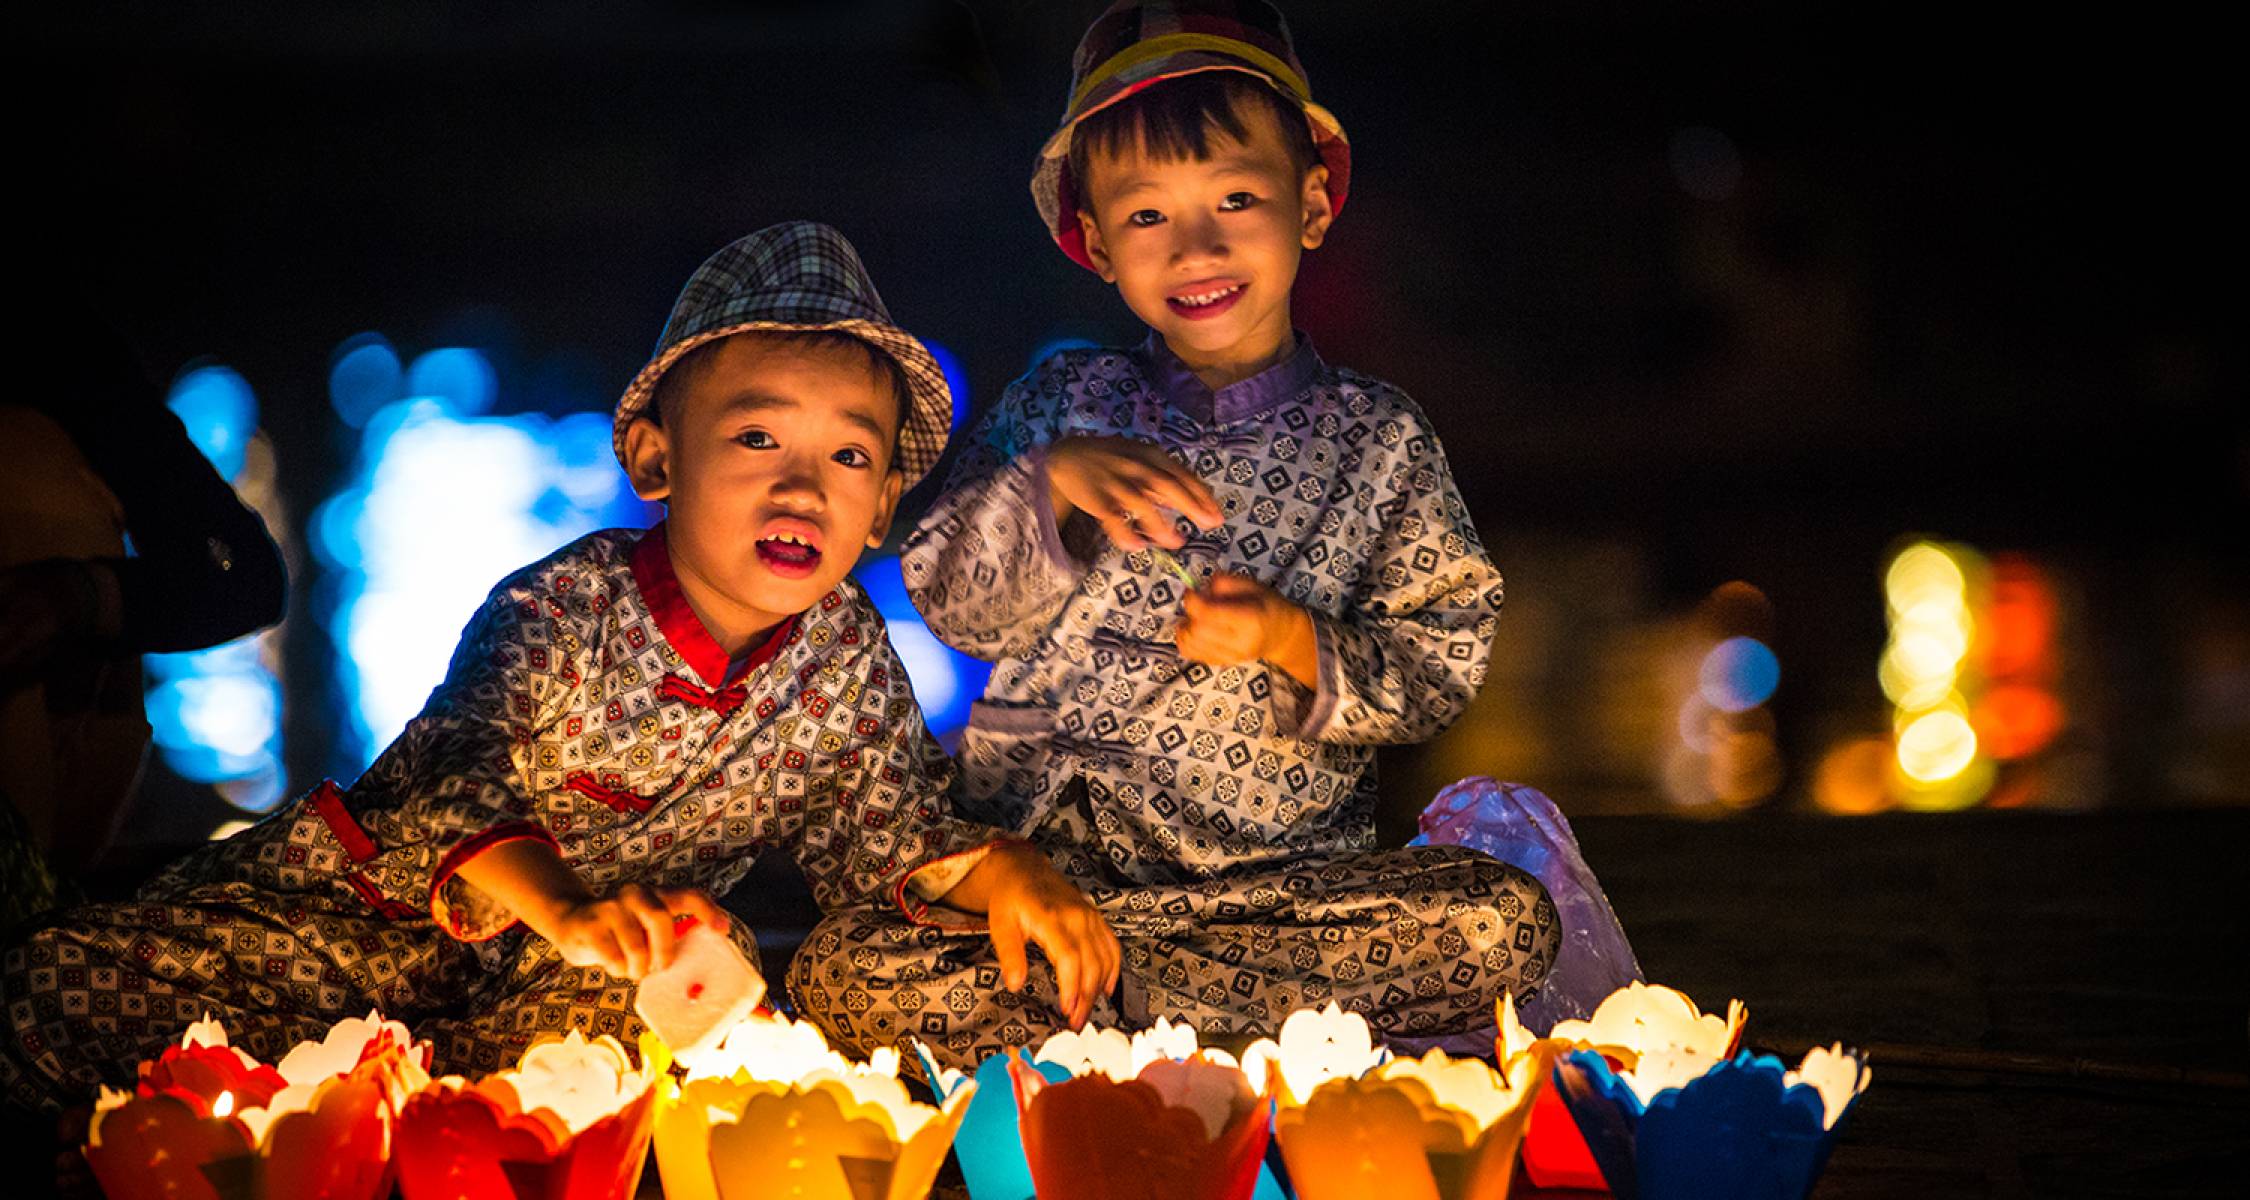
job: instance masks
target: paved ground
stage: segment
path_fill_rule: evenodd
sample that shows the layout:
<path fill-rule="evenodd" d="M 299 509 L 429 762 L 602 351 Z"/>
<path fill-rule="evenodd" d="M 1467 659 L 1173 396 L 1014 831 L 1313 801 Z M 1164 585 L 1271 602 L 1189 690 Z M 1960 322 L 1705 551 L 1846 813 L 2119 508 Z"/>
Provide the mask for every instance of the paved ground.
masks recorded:
<path fill-rule="evenodd" d="M 1678 986 L 1709 1006 L 1738 995 L 1751 1005 L 1750 1042 L 1790 1048 L 1828 1039 L 2091 1060 L 2145 1069 L 2190 1068 L 2241 1075 L 2250 1069 L 2250 922 L 2242 899 L 2250 810 L 2068 815 L 1986 813 L 1837 820 L 1786 818 L 1707 824 L 1624 818 L 1580 821 L 1579 835 L 1652 979 Z M 1818 1196 L 2239 1196 L 2250 1178 L 2250 1089 L 1886 1066 L 1878 1050 L 1875 1082 L 1818 1190 Z"/>

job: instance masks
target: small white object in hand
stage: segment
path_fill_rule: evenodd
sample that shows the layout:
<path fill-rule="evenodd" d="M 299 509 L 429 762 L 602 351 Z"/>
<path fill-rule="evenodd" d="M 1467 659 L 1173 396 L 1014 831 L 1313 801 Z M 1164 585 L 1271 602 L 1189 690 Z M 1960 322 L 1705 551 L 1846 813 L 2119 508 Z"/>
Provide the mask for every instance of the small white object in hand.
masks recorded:
<path fill-rule="evenodd" d="M 700 923 L 683 925 L 671 964 L 642 978 L 635 1001 L 635 1011 L 654 1033 L 683 1060 L 717 1049 L 728 1031 L 753 1013 L 766 996 L 766 985 L 761 975 L 727 936 Z"/>

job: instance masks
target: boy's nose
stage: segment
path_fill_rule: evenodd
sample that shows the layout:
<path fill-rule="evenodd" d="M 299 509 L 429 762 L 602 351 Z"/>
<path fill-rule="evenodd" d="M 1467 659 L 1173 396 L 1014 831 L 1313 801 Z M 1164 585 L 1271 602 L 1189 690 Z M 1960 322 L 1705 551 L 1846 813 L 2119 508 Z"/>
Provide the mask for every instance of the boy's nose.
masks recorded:
<path fill-rule="evenodd" d="M 770 492 L 771 497 L 776 506 L 798 513 L 817 512 L 824 508 L 825 498 L 819 484 L 818 472 L 805 465 L 793 464 L 776 478 Z"/>
<path fill-rule="evenodd" d="M 1199 217 L 1191 217 L 1174 222 L 1176 237 L 1174 248 L 1175 259 L 1182 262 L 1224 258 L 1228 250 L 1221 224 L 1207 215 Z"/>

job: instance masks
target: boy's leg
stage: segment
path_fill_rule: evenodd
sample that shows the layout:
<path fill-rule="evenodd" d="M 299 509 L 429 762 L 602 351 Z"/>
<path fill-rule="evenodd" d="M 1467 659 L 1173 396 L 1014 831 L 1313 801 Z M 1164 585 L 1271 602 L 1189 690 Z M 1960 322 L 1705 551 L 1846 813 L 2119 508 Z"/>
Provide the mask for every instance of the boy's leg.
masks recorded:
<path fill-rule="evenodd" d="M 412 1019 L 407 981 L 428 975 L 434 954 L 426 936 L 375 917 L 331 910 L 319 897 L 237 894 L 230 899 L 204 898 L 89 905 L 70 910 L 0 952 L 0 1013 L 4 1013 L 6 1035 L 0 1038 L 0 1088 L 12 1103 L 48 1108 L 92 1101 L 102 1085 L 131 1087 L 138 1063 L 161 1053 L 189 1024 L 208 1015 L 224 1024 L 230 1044 L 268 1063 L 277 1062 L 297 1041 L 320 1035 L 330 1023 L 380 1005 L 388 1015 Z"/>
<path fill-rule="evenodd" d="M 1437 1037 L 1487 1028 L 1500 995 L 1535 992 L 1553 962 L 1560 934 L 1552 906 L 1536 880 L 1512 866 L 1458 847 L 1424 847 L 1328 857 L 1196 885 L 1090 889 L 1089 894 L 1121 940 L 1124 958 L 1119 1001 L 1096 1005 L 1094 1023 L 1144 1025 L 1159 1016 L 1190 1023 L 1209 1037 L 1271 1036 L 1291 1010 L 1334 1002 L 1366 1016 L 1381 1033 L 1402 1037 Z M 1005 1047 L 1038 1043 L 1059 1027 L 1052 976 L 1036 961 L 1025 994 L 1003 992 L 987 938 L 911 926 L 896 914 L 859 909 L 823 920 L 790 967 L 790 989 L 804 1015 L 822 1025 L 835 1043 L 861 1054 L 909 1034 L 929 1045 L 947 1065 L 962 1066 Z"/>
<path fill-rule="evenodd" d="M 1061 1026 L 1054 976 L 1035 950 L 1025 991 L 1005 991 L 988 936 L 913 925 L 894 910 L 868 908 L 839 911 L 820 921 L 793 958 L 788 971 L 788 991 L 801 1017 L 820 1026 L 835 1047 L 860 1057 L 910 1036 L 925 1044 L 943 1065 L 966 1068 L 1003 1049 L 1037 1044 Z M 1116 1026 L 1120 1015 L 1109 998 L 1096 1001 L 1089 1022 Z"/>

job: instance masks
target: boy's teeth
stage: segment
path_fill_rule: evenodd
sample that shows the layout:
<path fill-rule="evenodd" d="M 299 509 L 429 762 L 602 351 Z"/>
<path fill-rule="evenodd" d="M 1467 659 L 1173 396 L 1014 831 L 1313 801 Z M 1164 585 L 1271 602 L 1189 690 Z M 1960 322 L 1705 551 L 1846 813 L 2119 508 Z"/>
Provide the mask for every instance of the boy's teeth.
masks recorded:
<path fill-rule="evenodd" d="M 1240 285 L 1232 285 L 1204 293 L 1187 295 L 1180 297 L 1180 302 L 1192 306 L 1205 306 L 1238 290 Z"/>

